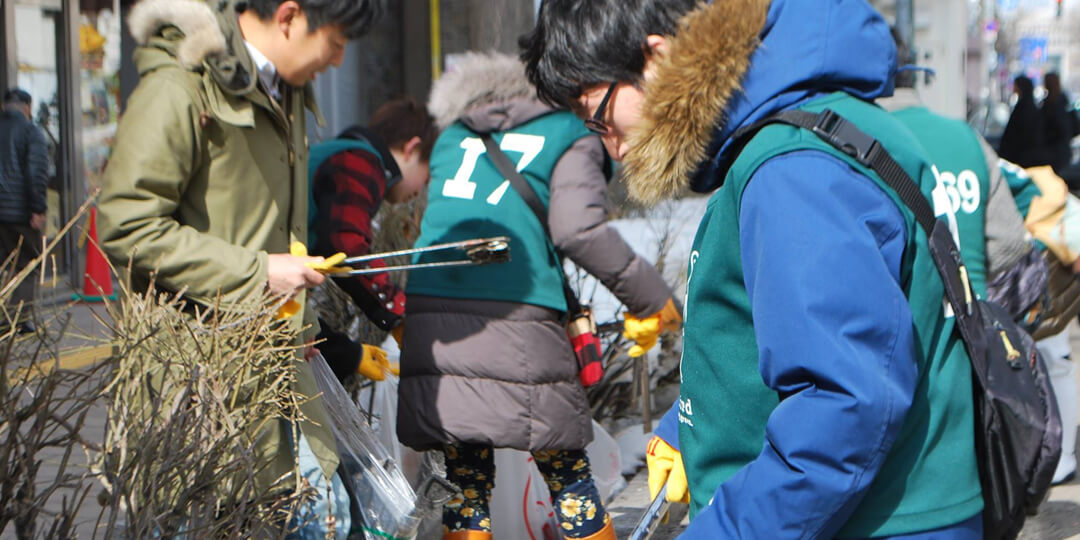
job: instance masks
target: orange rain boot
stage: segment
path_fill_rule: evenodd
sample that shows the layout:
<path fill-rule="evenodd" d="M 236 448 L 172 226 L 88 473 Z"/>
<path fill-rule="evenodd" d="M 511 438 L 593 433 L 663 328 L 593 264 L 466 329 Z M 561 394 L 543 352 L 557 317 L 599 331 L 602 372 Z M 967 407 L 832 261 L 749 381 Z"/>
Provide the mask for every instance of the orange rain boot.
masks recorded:
<path fill-rule="evenodd" d="M 444 533 L 443 540 L 492 540 L 493 537 L 491 532 L 472 530 L 463 530 L 452 532 Z"/>
<path fill-rule="evenodd" d="M 605 526 L 599 531 L 589 536 L 576 539 L 579 540 L 617 540 L 611 519 L 609 516 L 606 520 Z"/>

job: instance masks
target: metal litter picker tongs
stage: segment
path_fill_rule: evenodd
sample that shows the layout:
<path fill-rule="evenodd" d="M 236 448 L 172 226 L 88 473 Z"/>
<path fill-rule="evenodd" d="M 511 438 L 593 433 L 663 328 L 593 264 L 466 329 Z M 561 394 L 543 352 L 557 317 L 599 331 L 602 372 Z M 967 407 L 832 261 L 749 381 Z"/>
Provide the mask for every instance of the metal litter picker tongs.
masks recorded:
<path fill-rule="evenodd" d="M 657 528 L 663 520 L 670 506 L 670 502 L 666 498 L 667 488 L 665 484 L 652 500 L 639 520 L 627 540 L 645 540 L 650 539 Z"/>
<path fill-rule="evenodd" d="M 338 253 L 319 262 L 307 263 L 308 266 L 330 277 L 343 277 L 426 268 L 477 265 L 506 262 L 510 260 L 510 238 L 505 236 L 487 238 L 471 239 L 417 248 L 350 257 L 343 253 Z M 427 263 L 408 264 L 393 266 L 353 268 L 348 265 L 355 265 L 386 258 L 452 250 L 458 250 L 464 253 L 465 258 L 453 260 Z M 293 316 L 300 311 L 300 304 L 294 299 L 290 299 L 279 307 L 276 315 L 277 319 L 285 319 Z M 290 247 L 290 253 L 295 256 L 307 256 L 307 249 L 302 242 L 294 242 Z"/>
<path fill-rule="evenodd" d="M 372 254 L 345 258 L 337 262 L 334 267 L 327 269 L 325 273 L 331 277 L 339 277 L 361 275 L 426 268 L 477 265 L 506 262 L 510 260 L 510 238 L 503 236 L 473 239 L 434 245 L 425 247 Z M 377 267 L 351 268 L 351 266 L 392 257 L 456 250 L 464 253 L 465 258 L 456 260 Z"/>

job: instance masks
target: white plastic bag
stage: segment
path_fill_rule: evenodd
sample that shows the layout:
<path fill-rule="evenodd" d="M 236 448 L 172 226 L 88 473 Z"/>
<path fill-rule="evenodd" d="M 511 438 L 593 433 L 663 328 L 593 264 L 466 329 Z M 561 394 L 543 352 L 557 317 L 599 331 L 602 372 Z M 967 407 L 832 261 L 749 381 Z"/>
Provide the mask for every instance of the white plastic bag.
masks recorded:
<path fill-rule="evenodd" d="M 495 452 L 496 478 L 491 503 L 492 527 L 497 538 L 513 540 L 549 540 L 563 538 L 556 522 L 550 493 L 529 452 L 499 448 Z M 593 421 L 594 439 L 586 449 L 594 479 L 601 497 L 607 503 L 626 485 L 621 473 L 621 459 L 618 445 L 602 426 Z"/>
<path fill-rule="evenodd" d="M 492 525 L 497 538 L 511 540 L 555 540 L 563 538 L 555 520 L 550 493 L 529 452 L 498 448 L 495 452 L 496 476 L 491 505 Z M 364 409 L 372 403 L 373 422 L 378 439 L 386 445 L 413 486 L 418 486 L 423 454 L 401 445 L 396 436 L 397 387 L 398 378 L 388 374 L 385 380 L 374 384 L 374 401 L 366 389 L 357 399 Z M 593 421 L 594 439 L 586 448 L 595 482 L 601 497 L 605 502 L 610 501 L 627 483 L 621 474 L 621 452 L 615 440 L 600 424 Z M 394 354 L 392 339 L 383 344 L 392 361 Z"/>

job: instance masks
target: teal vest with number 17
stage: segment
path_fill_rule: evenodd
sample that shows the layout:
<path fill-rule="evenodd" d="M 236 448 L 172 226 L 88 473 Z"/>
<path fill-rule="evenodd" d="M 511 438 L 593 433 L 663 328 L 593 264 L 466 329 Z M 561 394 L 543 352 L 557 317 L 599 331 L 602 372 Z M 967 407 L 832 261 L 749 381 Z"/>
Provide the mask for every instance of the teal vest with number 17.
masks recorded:
<path fill-rule="evenodd" d="M 446 129 L 437 140 L 430 161 L 431 177 L 426 208 L 416 248 L 481 237 L 506 236 L 510 238 L 510 262 L 498 264 L 413 270 L 409 276 L 406 293 L 443 297 L 508 301 L 532 304 L 563 311 L 567 309 L 563 289 L 563 272 L 545 231 L 532 211 L 486 155 L 485 146 L 480 136 L 458 121 Z M 493 133 L 494 140 L 526 179 L 546 209 L 549 202 L 551 175 L 560 158 L 579 139 L 589 134 L 580 119 L 570 112 L 561 111 L 543 115 L 506 131 Z M 463 258 L 460 252 L 432 252 L 413 257 L 417 264 Z"/>

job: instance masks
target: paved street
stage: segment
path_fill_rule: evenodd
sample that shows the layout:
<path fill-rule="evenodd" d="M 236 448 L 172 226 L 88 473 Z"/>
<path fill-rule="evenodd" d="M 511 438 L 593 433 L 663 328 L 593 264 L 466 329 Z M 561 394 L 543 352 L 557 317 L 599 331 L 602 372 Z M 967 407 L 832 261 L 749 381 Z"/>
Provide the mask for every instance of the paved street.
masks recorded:
<path fill-rule="evenodd" d="M 1080 539 L 1080 480 L 1074 479 L 1069 483 L 1057 486 L 1052 488 L 1047 501 L 1042 506 L 1039 514 L 1029 519 L 1020 537 L 1021 540 L 1053 540 Z M 609 508 L 613 515 L 617 533 L 620 538 L 626 538 L 649 502 L 646 471 L 642 470 L 629 482 L 628 487 L 610 503 Z M 667 526 L 662 525 L 652 538 L 659 540 L 674 538 L 684 529 L 686 522 L 684 509 L 673 510 L 673 518 Z M 1080 359 L 1080 329 L 1074 323 L 1070 334 L 1074 360 Z M 1078 370 L 1078 384 L 1080 384 L 1080 370 Z M 677 518 L 682 518 L 681 523 L 676 523 Z"/>
<path fill-rule="evenodd" d="M 63 335 L 57 344 L 62 367 L 69 369 L 79 369 L 99 361 L 111 352 L 111 346 L 104 343 L 107 333 L 102 322 L 108 320 L 103 304 L 71 304 L 63 302 L 44 309 L 41 319 L 49 321 L 48 329 L 56 336 L 63 327 Z M 101 507 L 95 502 L 95 496 L 101 489 L 99 484 L 93 483 L 87 499 L 76 516 L 80 538 L 91 538 Z M 96 443 L 101 441 L 104 432 L 106 415 L 103 404 L 92 408 L 80 433 L 90 441 Z M 59 450 L 42 452 L 38 478 L 43 482 L 55 477 L 62 455 Z M 78 449 L 71 456 L 67 471 L 77 473 L 87 470 L 87 455 Z M 60 512 L 63 497 L 72 497 L 72 490 L 59 490 L 50 500 L 46 512 Z M 0 531 L 0 539 L 16 538 L 13 527 L 9 526 L 6 530 Z M 50 369 L 50 365 L 43 365 L 43 369 Z"/>
<path fill-rule="evenodd" d="M 1075 481 L 1053 488 L 1039 515 L 1030 519 L 1021 536 L 1022 540 L 1051 540 L 1080 539 L 1080 481 Z M 104 332 L 101 320 L 104 316 L 104 308 L 99 304 L 77 304 L 72 306 L 61 306 L 68 317 L 69 331 L 62 343 L 63 356 L 62 365 L 69 368 L 77 368 L 95 361 L 110 350 L 106 347 L 102 349 L 100 339 Z M 648 494 L 645 471 L 641 470 L 629 483 L 628 487 L 608 505 L 613 516 L 619 538 L 626 538 L 648 503 Z M 78 517 L 80 538 L 90 538 L 100 509 L 93 498 L 100 489 L 94 486 Z M 662 526 L 653 538 L 660 540 L 676 537 L 686 525 L 685 507 L 673 509 L 671 523 Z M 99 441 L 104 428 L 104 408 L 96 408 L 83 432 L 90 440 Z M 43 455 L 42 478 L 54 473 L 60 455 Z M 1080 358 L 1080 328 L 1074 327 L 1072 334 L 1074 357 Z M 73 457 L 74 466 L 85 467 L 85 457 L 77 452 Z M 16 537 L 10 527 L 0 533 L 0 540 Z M 64 494 L 58 493 L 50 507 L 55 510 L 59 508 L 59 497 Z"/>

